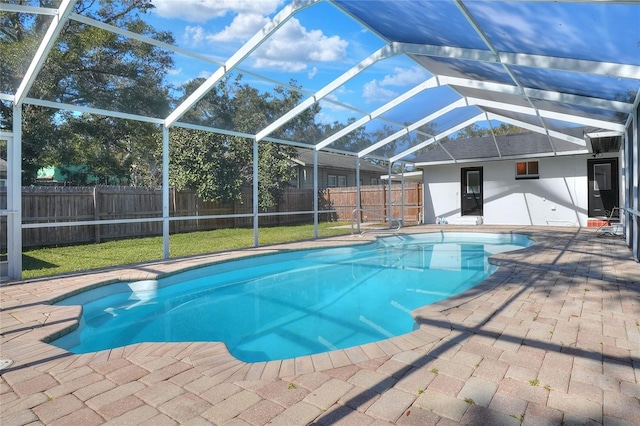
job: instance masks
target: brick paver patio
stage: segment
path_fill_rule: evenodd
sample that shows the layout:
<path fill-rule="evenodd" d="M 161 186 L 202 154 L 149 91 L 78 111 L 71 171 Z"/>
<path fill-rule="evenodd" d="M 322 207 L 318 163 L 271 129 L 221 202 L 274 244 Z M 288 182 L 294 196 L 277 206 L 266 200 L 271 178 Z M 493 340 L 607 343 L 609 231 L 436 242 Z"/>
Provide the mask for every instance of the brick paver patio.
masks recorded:
<path fill-rule="evenodd" d="M 537 242 L 531 248 L 492 257 L 501 268 L 484 283 L 454 298 L 413 311 L 420 328 L 409 334 L 359 347 L 288 360 L 249 364 L 235 360 L 221 343 L 148 343 L 76 356 L 46 343 L 75 326 L 80 314 L 80 308 L 51 306 L 63 295 L 115 280 L 146 279 L 171 271 L 228 258 L 237 254 L 212 255 L 1 286 L 1 359 L 14 361 L 0 375 L 0 423 L 4 426 L 33 424 L 64 425 L 205 425 L 214 424 L 237 425 L 380 425 L 384 424 L 413 425 L 473 424 L 478 425 L 556 425 L 589 424 L 640 425 L 640 269 L 621 238 L 597 237 L 591 229 L 528 227 L 442 227 L 432 226 L 407 228 L 402 232 L 437 232 L 441 229 L 527 233 Z M 311 247 L 359 242 L 364 239 L 350 236 L 286 246 Z M 272 251 L 272 247 L 244 251 L 240 254 Z"/>

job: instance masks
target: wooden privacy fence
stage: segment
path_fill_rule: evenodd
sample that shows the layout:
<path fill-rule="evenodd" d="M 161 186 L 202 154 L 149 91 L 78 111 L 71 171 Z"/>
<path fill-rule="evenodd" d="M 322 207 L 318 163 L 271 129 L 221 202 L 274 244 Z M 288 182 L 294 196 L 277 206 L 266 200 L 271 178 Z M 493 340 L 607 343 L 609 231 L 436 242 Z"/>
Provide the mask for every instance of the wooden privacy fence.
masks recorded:
<path fill-rule="evenodd" d="M 142 188 L 102 186 L 88 187 L 62 187 L 24 187 L 22 193 L 22 221 L 24 225 L 67 222 L 109 220 L 137 219 L 141 221 L 126 223 L 91 225 L 43 227 L 23 229 L 23 247 L 36 247 L 93 242 L 134 237 L 162 235 L 162 225 L 161 221 L 146 221 L 142 219 L 162 217 L 162 191 Z M 190 217 L 184 220 L 171 220 L 170 233 L 178 233 L 237 227 L 251 227 L 253 222 L 253 217 L 198 218 L 202 216 L 218 215 L 222 216 L 252 214 L 252 191 L 248 189 L 241 193 L 241 201 L 225 203 L 201 200 L 193 191 L 170 191 L 170 214 L 171 218 Z M 313 211 L 313 190 L 289 188 L 284 194 L 281 204 L 259 213 L 281 213 L 259 217 L 260 226 L 273 226 L 313 222 L 313 214 L 286 214 L 286 212 Z M 319 215 L 321 221 L 351 221 L 351 211 L 356 207 L 356 188 L 333 188 L 319 191 L 319 210 L 337 210 Z M 387 186 L 362 186 L 361 191 L 362 208 L 386 212 Z M 405 184 L 405 222 L 417 222 L 421 197 L 420 184 Z M 392 185 L 392 215 L 401 218 L 401 185 Z M 6 252 L 6 221 L 4 217 L 0 224 L 0 252 Z M 0 188 L 0 208 L 6 208 L 6 188 Z M 381 218 L 366 218 L 364 213 L 363 219 L 380 222 Z"/>
<path fill-rule="evenodd" d="M 360 205 L 363 210 L 360 214 L 361 222 L 385 222 L 384 216 L 392 216 L 399 219 L 404 219 L 404 225 L 415 225 L 419 223 L 422 206 L 422 183 L 405 183 L 403 187 L 400 183 L 391 185 L 391 208 L 389 208 L 389 187 L 385 185 L 373 186 L 362 186 L 360 192 Z M 342 188 L 328 188 L 323 191 L 324 200 L 332 209 L 337 211 L 333 217 L 338 221 L 351 221 L 351 215 L 356 206 L 357 192 L 355 187 L 344 187 Z"/>

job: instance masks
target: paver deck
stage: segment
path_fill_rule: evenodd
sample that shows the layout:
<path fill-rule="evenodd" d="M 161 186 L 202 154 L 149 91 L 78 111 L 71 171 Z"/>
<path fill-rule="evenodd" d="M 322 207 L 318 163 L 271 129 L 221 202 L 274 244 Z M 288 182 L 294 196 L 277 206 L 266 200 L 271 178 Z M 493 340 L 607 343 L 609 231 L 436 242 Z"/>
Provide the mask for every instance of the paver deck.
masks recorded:
<path fill-rule="evenodd" d="M 12 359 L 13 364 L 0 371 L 0 423 L 4 426 L 33 424 L 68 425 L 205 425 L 214 424 L 237 425 L 379 425 L 392 423 L 400 425 L 472 424 L 477 425 L 552 425 L 593 424 L 640 425 L 640 265 L 634 261 L 621 238 L 595 236 L 593 230 L 557 227 L 430 226 L 406 228 L 402 232 L 437 232 L 441 230 L 526 233 L 537 242 L 531 248 L 492 257 L 500 269 L 480 285 L 456 297 L 413 311 L 420 328 L 406 335 L 360 347 L 287 360 L 249 364 L 235 360 L 221 343 L 146 343 L 77 356 L 46 343 L 76 326 L 81 309 L 50 305 L 64 295 L 118 280 L 143 279 L 240 255 L 274 251 L 273 247 L 147 264 L 1 286 L 1 323 L 0 360 Z M 289 245 L 285 247 L 314 247 L 359 242 L 364 239 L 349 236 Z"/>

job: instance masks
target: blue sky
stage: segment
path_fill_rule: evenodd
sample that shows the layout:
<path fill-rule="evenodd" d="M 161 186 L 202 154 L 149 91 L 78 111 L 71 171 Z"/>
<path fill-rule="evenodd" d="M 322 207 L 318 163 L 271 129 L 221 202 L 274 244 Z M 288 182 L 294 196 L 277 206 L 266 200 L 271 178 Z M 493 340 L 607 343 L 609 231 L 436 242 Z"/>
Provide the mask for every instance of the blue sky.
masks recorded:
<path fill-rule="evenodd" d="M 241 64 L 240 68 L 285 84 L 294 78 L 305 91 L 315 92 L 384 45 L 383 41 L 328 3 L 321 3 L 297 14 L 266 43 Z M 155 9 L 150 20 L 153 25 L 172 31 L 178 45 L 208 55 L 221 62 L 227 59 L 274 16 L 287 3 L 279 0 L 201 0 L 193 3 L 176 0 L 154 0 Z M 358 76 L 327 98 L 364 110 L 370 110 L 385 103 L 431 76 L 426 71 L 405 57 L 398 57 L 375 64 L 366 74 Z M 171 82 L 177 84 L 199 76 L 207 76 L 215 70 L 213 65 L 176 55 L 176 66 L 172 73 Z M 324 101 L 321 121 L 330 122 L 357 114 Z M 243 80 L 269 91 L 274 86 L 246 74 Z"/>

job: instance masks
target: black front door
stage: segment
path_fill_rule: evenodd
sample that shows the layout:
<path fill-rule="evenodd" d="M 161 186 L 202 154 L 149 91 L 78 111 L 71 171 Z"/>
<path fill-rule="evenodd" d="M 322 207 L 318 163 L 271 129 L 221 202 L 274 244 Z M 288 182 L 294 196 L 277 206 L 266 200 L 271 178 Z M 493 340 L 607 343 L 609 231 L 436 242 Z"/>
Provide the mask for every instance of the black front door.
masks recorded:
<path fill-rule="evenodd" d="M 461 215 L 463 215 L 483 216 L 483 197 L 482 193 L 483 181 L 482 167 L 475 167 L 471 168 L 461 168 Z"/>
<path fill-rule="evenodd" d="M 618 208 L 619 198 L 618 175 L 618 162 L 617 158 L 607 158 L 605 159 L 593 159 L 587 161 L 588 167 L 588 213 L 590 217 L 608 217 L 614 206 Z"/>

